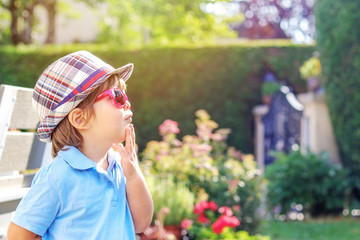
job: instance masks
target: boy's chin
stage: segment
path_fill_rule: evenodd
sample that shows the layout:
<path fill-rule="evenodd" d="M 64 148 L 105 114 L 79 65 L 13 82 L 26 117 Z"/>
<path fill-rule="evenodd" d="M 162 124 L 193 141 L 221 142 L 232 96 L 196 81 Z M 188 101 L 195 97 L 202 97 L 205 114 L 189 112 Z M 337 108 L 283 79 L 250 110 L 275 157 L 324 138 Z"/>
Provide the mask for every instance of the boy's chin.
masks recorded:
<path fill-rule="evenodd" d="M 123 143 L 126 139 L 125 133 L 121 135 L 119 139 L 120 141 L 118 142 Z"/>

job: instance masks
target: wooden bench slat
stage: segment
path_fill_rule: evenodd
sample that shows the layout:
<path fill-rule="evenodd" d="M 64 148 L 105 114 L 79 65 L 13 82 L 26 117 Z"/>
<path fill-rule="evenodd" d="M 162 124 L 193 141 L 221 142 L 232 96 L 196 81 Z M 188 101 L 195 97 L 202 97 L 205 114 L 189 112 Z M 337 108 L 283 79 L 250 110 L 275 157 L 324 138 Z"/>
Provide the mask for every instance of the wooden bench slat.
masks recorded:
<path fill-rule="evenodd" d="M 22 171 L 27 169 L 29 158 L 34 140 L 35 136 L 35 133 L 27 132 L 7 132 L 4 147 L 0 161 L 0 172 Z"/>
<path fill-rule="evenodd" d="M 36 129 L 39 121 L 37 115 L 32 106 L 32 89 L 12 86 L 8 85 L 0 85 L 0 107 L 2 115 L 1 118 L 2 120 L 0 126 L 3 130 L 7 130 L 8 128 L 19 129 Z"/>
<path fill-rule="evenodd" d="M 11 118 L 10 124 L 10 128 L 15 129 L 36 129 L 39 122 L 39 120 L 35 111 L 32 106 L 32 95 L 33 93 L 31 89 L 27 89 L 23 88 L 25 89 L 19 89 L 17 92 L 16 100 Z"/>

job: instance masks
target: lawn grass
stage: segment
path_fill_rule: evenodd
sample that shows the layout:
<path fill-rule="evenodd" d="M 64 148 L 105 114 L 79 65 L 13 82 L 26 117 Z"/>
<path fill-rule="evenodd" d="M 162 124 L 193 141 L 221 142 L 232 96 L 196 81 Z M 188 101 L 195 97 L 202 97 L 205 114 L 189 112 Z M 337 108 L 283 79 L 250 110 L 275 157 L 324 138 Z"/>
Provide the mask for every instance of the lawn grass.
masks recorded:
<path fill-rule="evenodd" d="M 305 221 L 290 221 L 286 222 L 276 221 L 270 221 L 264 222 L 260 229 L 260 234 L 270 236 L 272 240 L 351 240 L 360 239 L 360 219 L 348 218 L 339 218 L 335 219 L 321 219 Z"/>

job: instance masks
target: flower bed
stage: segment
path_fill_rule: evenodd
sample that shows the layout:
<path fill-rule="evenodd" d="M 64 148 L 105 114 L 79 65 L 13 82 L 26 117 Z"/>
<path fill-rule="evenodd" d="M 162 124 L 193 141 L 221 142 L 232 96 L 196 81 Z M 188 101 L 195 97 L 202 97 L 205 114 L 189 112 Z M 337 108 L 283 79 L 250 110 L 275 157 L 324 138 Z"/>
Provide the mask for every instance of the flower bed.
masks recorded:
<path fill-rule="evenodd" d="M 177 139 L 177 135 L 180 131 L 177 121 L 167 120 L 159 127 L 159 131 L 162 136 L 162 141 L 150 141 L 143 153 L 141 165 L 146 178 L 169 179 L 176 184 L 183 184 L 194 194 L 195 202 L 209 203 L 209 208 L 216 215 L 220 215 L 208 226 L 202 226 L 201 229 L 215 229 L 215 234 L 223 234 L 231 232 L 238 234 L 242 230 L 252 233 L 256 232 L 260 219 L 257 211 L 260 205 L 261 190 L 263 185 L 263 179 L 256 167 L 253 156 L 244 154 L 232 147 L 227 147 L 226 140 L 231 131 L 227 129 L 218 129 L 218 124 L 212 120 L 206 111 L 200 110 L 196 112 L 197 118 L 195 122 L 197 127 L 196 134 L 184 136 L 182 140 Z M 178 204 L 178 209 L 172 209 L 167 217 L 171 218 L 171 214 L 183 213 L 182 204 Z M 153 196 L 155 204 L 158 200 L 158 194 Z M 205 220 L 205 215 L 199 215 L 200 220 Z M 195 204 L 195 214 L 200 209 Z M 217 210 L 213 206 L 225 206 Z M 234 227 L 233 231 L 228 230 L 229 226 Z M 195 216 L 188 216 L 187 219 L 193 219 Z M 220 214 L 220 209 L 225 212 Z M 228 214 L 231 209 L 231 216 Z M 238 220 L 239 224 L 235 224 Z"/>

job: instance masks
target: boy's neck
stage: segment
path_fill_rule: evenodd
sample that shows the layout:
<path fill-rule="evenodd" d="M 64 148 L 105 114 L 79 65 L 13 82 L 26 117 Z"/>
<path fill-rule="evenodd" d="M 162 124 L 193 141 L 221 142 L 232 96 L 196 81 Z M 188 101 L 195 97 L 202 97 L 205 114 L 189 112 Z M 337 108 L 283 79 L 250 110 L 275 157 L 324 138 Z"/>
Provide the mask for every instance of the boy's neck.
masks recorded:
<path fill-rule="evenodd" d="M 91 144 L 84 141 L 82 145 L 82 147 L 80 151 L 88 158 L 94 162 L 105 170 L 107 170 L 108 166 L 107 155 L 107 153 L 111 146 L 110 147 L 106 146 L 102 146 L 101 144 Z"/>

